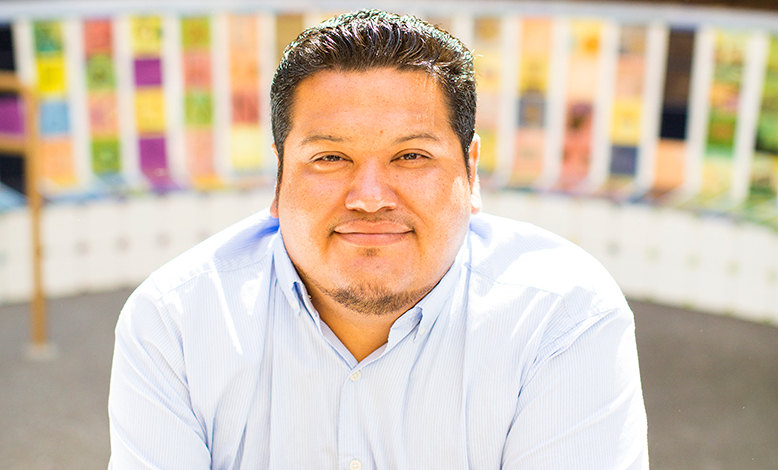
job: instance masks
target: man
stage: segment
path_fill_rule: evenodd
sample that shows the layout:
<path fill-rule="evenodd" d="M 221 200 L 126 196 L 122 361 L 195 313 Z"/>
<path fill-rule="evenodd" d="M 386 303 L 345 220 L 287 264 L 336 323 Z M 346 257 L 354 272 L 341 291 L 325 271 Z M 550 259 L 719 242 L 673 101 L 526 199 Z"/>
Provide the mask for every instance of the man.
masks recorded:
<path fill-rule="evenodd" d="M 129 299 L 118 321 L 110 397 L 112 468 L 197 469 L 626 469 L 647 468 L 646 430 L 631 312 L 616 284 L 596 261 L 568 242 L 527 224 L 481 215 L 476 169 L 480 146 L 474 133 L 475 87 L 471 54 L 457 39 L 419 20 L 371 10 L 337 17 L 303 33 L 285 52 L 271 89 L 274 146 L 278 159 L 278 184 L 271 208 L 223 231 L 155 272 Z"/>

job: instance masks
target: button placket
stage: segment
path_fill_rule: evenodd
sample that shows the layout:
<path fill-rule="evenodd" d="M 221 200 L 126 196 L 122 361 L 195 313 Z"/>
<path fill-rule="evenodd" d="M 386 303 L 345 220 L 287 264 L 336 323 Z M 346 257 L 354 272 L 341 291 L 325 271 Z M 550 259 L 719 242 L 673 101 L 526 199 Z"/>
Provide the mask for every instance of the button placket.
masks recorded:
<path fill-rule="evenodd" d="M 366 364 L 359 364 L 349 371 L 348 379 L 343 384 L 341 393 L 338 429 L 338 447 L 339 461 L 338 468 L 345 470 L 366 470 L 371 468 L 370 464 L 359 459 L 364 456 L 368 444 L 364 439 L 364 432 L 361 428 L 360 411 L 361 396 L 369 391 L 368 383 L 360 383 L 368 377 L 363 375 L 362 370 Z"/>

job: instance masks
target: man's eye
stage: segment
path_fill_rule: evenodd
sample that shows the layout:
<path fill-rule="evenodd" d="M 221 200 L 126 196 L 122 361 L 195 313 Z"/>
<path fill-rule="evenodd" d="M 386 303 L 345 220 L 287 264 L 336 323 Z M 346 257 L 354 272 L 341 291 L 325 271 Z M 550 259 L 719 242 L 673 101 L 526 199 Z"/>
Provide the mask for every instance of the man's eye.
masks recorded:
<path fill-rule="evenodd" d="M 335 162 L 343 160 L 343 158 L 337 155 L 325 155 L 319 159 L 320 161 L 331 162 Z"/>
<path fill-rule="evenodd" d="M 417 160 L 424 158 L 422 155 L 415 153 L 408 153 L 398 157 L 402 160 L 410 161 Z"/>

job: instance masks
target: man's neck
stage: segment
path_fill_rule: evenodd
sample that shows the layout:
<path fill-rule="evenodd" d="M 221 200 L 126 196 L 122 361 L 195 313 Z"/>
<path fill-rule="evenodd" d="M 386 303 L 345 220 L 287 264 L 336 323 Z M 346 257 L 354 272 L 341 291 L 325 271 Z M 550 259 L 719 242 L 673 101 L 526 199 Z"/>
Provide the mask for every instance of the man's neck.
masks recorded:
<path fill-rule="evenodd" d="M 387 342 L 390 330 L 395 320 L 410 308 L 413 304 L 401 309 L 380 314 L 367 314 L 354 311 L 343 306 L 324 294 L 315 290 L 309 290 L 312 302 L 320 317 L 355 358 L 359 362 Z"/>

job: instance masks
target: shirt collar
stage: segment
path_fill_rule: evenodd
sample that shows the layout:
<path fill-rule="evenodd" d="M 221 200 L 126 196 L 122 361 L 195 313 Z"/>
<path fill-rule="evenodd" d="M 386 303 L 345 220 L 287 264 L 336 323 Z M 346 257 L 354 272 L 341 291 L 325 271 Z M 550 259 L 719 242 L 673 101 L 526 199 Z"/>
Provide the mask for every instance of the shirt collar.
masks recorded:
<path fill-rule="evenodd" d="M 420 317 L 419 328 L 416 335 L 422 335 L 428 332 L 447 303 L 452 297 L 452 292 L 459 278 L 468 243 L 466 239 L 459 251 L 451 267 L 437 285 L 408 312 L 398 319 L 410 317 L 415 319 Z M 299 315 L 303 307 L 301 296 L 307 295 L 306 290 L 286 251 L 280 229 L 273 243 L 273 255 L 277 279 L 280 288 L 295 313 Z"/>
<path fill-rule="evenodd" d="M 453 291 L 459 280 L 464 258 L 465 258 L 468 244 L 466 240 L 463 244 L 449 269 L 444 276 L 433 289 L 423 298 L 418 302 L 414 308 L 421 317 L 418 328 L 416 332 L 416 336 L 420 336 L 425 334 L 430 331 L 436 320 L 447 305 L 453 299 Z"/>
<path fill-rule="evenodd" d="M 273 241 L 272 251 L 273 255 L 273 260 L 277 281 L 280 289 L 295 313 L 299 315 L 303 307 L 297 292 L 304 293 L 305 291 L 304 286 L 287 252 L 279 229 Z"/>

